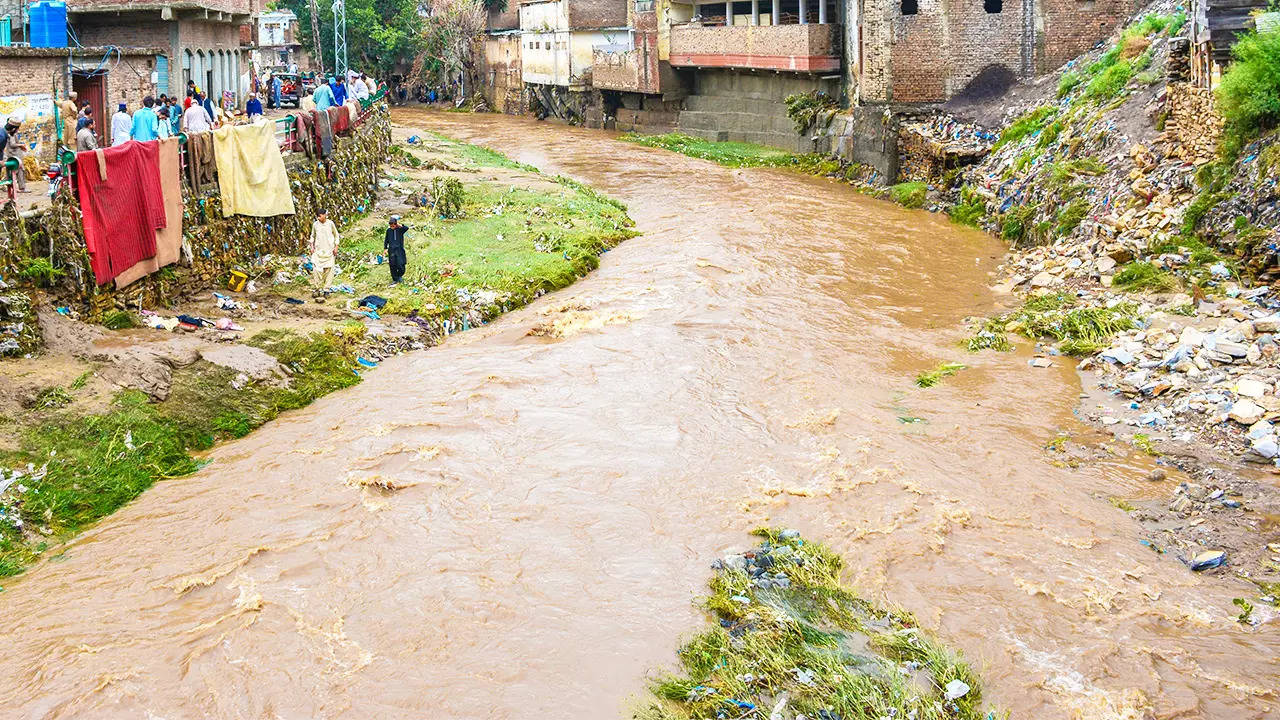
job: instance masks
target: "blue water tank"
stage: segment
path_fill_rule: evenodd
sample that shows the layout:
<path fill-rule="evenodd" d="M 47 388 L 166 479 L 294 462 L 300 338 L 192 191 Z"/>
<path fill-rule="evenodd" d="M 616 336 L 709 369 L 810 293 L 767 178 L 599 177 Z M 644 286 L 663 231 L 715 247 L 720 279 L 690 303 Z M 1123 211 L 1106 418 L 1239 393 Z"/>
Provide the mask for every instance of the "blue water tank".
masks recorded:
<path fill-rule="evenodd" d="M 67 4 L 61 0 L 55 1 L 46 0 L 41 2 L 36 2 L 28 7 L 32 47 L 54 47 L 58 48 L 67 47 Z"/>

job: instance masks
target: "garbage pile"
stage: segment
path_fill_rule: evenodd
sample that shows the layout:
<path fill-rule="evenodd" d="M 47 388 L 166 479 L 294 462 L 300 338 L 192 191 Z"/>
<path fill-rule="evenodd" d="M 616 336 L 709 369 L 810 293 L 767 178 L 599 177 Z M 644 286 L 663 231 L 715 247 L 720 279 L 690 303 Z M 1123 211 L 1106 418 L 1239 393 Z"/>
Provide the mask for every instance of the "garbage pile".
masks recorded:
<path fill-rule="evenodd" d="M 26 294 L 10 290 L 7 285 L 0 281 L 0 357 L 16 357 L 29 354 L 37 350 L 41 343 L 41 335 L 36 314 L 29 298 Z"/>
<path fill-rule="evenodd" d="M 989 152 L 996 139 L 996 134 L 973 123 L 966 123 L 944 113 L 939 113 L 920 120 L 902 123 L 899 128 L 899 171 L 903 180 L 937 182 L 949 171 L 976 163 Z"/>

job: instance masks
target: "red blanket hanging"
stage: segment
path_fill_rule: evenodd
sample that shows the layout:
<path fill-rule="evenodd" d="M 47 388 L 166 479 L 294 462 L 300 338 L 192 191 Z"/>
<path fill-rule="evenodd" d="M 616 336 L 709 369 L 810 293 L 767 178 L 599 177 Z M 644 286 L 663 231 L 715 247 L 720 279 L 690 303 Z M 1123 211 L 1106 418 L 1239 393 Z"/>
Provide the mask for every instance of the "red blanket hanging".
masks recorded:
<path fill-rule="evenodd" d="M 76 154 L 76 185 L 81 206 L 85 238 L 97 284 L 102 286 L 140 261 L 156 256 L 156 230 L 165 228 L 166 220 L 158 164 L 158 141 L 144 142 L 130 141 L 121 145 Z"/>

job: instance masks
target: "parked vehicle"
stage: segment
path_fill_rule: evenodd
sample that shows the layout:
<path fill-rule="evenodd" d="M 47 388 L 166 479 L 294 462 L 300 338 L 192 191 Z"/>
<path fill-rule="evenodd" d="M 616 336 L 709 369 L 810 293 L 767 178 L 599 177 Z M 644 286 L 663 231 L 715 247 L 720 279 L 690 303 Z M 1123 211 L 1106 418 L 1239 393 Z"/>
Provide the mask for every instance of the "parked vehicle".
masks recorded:
<path fill-rule="evenodd" d="M 294 73 L 278 73 L 274 75 L 281 80 L 281 95 L 280 99 L 281 105 L 291 105 L 295 108 L 300 107 L 301 93 L 301 81 L 298 74 Z"/>

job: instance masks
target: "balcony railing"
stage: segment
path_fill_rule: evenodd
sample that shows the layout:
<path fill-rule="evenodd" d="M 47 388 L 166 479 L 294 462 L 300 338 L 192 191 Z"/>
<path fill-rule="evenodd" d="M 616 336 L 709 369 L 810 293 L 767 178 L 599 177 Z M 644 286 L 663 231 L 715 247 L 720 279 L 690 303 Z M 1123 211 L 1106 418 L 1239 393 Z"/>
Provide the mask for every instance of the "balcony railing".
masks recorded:
<path fill-rule="evenodd" d="M 672 66 L 750 68 L 814 73 L 838 70 L 840 66 L 840 25 L 829 24 L 814 24 L 704 26 L 696 24 L 672 26 L 670 36 L 670 62 Z"/>

